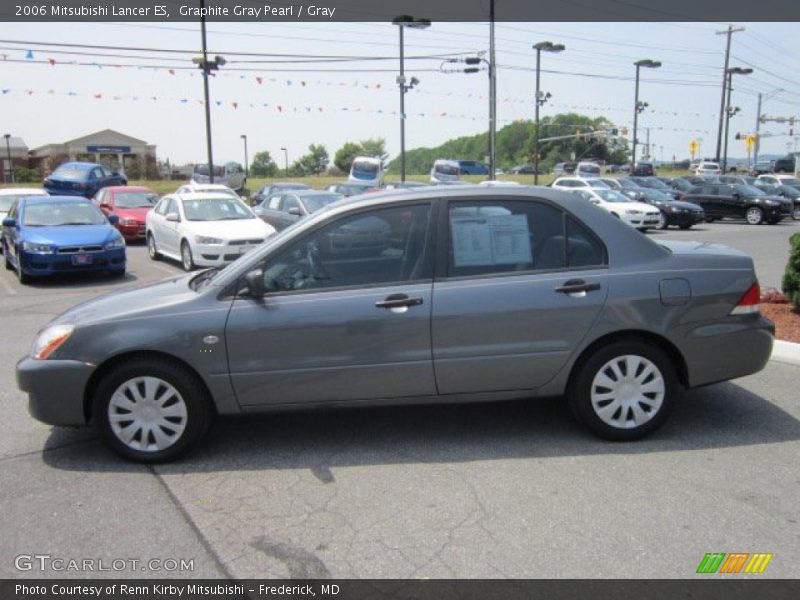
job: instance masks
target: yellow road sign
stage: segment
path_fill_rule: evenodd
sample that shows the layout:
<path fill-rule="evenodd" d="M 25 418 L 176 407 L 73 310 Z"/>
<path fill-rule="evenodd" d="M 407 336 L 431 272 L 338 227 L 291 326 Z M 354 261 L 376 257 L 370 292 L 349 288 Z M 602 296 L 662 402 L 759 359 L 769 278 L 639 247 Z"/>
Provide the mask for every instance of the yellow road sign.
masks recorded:
<path fill-rule="evenodd" d="M 752 134 L 748 134 L 745 139 L 746 143 L 746 147 L 748 151 L 752 150 L 753 147 L 756 141 L 756 136 Z"/>
<path fill-rule="evenodd" d="M 699 143 L 694 139 L 692 139 L 689 144 L 689 149 L 693 159 L 695 156 L 699 147 Z"/>

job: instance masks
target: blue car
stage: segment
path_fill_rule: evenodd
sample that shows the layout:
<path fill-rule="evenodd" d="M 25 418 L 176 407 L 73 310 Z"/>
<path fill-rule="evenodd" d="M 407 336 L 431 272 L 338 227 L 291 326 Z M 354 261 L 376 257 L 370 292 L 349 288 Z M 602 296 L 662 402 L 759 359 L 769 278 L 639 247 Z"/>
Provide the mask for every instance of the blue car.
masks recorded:
<path fill-rule="evenodd" d="M 31 276 L 90 271 L 107 271 L 116 275 L 124 275 L 126 266 L 126 249 L 124 239 L 115 227 L 117 216 L 108 217 L 89 199 L 60 196 L 35 197 L 31 196 L 18 199 L 10 208 L 7 216 L 2 220 L 2 244 L 6 269 L 15 270 L 21 283 L 28 283 Z"/>
<path fill-rule="evenodd" d="M 44 187 L 49 194 L 56 195 L 83 196 L 91 199 L 102 187 L 127 185 L 127 181 L 124 176 L 104 165 L 84 162 L 69 162 L 61 165 L 50 175 L 44 181 Z"/>

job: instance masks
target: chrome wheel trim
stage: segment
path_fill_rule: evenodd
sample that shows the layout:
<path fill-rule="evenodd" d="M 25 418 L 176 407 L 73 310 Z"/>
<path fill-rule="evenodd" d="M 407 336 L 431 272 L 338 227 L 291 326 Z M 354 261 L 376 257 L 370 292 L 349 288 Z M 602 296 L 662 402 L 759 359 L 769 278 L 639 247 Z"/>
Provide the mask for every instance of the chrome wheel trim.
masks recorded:
<path fill-rule="evenodd" d="M 181 251 L 182 263 L 185 270 L 187 271 L 191 270 L 192 266 L 192 258 L 191 249 L 188 243 L 189 242 L 185 242 L 182 247 Z"/>
<path fill-rule="evenodd" d="M 159 452 L 172 446 L 182 437 L 187 425 L 188 417 L 186 404 L 178 390 L 165 380 L 151 376 L 140 376 L 125 381 L 113 392 L 108 408 L 108 418 L 111 429 L 116 438 L 127 447 L 142 452 Z"/>
<path fill-rule="evenodd" d="M 758 207 L 752 207 L 746 211 L 746 219 L 748 223 L 753 225 L 758 224 L 762 221 L 763 217 L 763 213 Z"/>
<path fill-rule="evenodd" d="M 663 230 L 667 228 L 668 227 L 667 218 L 665 214 L 661 212 L 659 212 L 659 217 L 658 228 Z"/>
<path fill-rule="evenodd" d="M 156 243 L 154 237 L 151 233 L 147 238 L 148 244 L 148 251 L 150 258 L 156 258 L 157 253 Z"/>
<path fill-rule="evenodd" d="M 617 429 L 630 429 L 641 426 L 651 420 L 661 409 L 666 391 L 666 385 L 662 374 L 656 365 L 647 358 L 636 355 L 624 355 L 613 358 L 599 369 L 592 380 L 590 395 L 592 408 L 596 415 L 606 424 Z"/>
<path fill-rule="evenodd" d="M 793 208 L 793 212 L 792 216 L 793 220 L 800 220 L 800 206 Z"/>

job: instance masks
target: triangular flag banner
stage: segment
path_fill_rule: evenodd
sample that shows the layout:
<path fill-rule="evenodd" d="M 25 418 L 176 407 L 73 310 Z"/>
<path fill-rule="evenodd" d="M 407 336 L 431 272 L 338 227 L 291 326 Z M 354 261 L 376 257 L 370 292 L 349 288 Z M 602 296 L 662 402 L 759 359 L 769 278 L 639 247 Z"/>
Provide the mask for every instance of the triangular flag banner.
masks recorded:
<path fill-rule="evenodd" d="M 28 59 L 33 59 L 34 57 L 32 51 L 29 50 L 27 53 L 25 58 Z"/>
<path fill-rule="evenodd" d="M 98 93 L 94 94 L 94 96 L 95 99 L 100 99 L 102 98 L 102 94 L 101 93 Z"/>
<path fill-rule="evenodd" d="M 56 63 L 55 59 L 51 58 L 49 58 L 48 61 L 51 66 L 56 64 Z"/>
<path fill-rule="evenodd" d="M 216 105 L 219 106 L 221 106 L 222 102 L 220 101 L 216 101 Z"/>
<path fill-rule="evenodd" d="M 170 69 L 168 70 L 170 74 L 174 75 L 176 74 L 174 69 Z"/>
<path fill-rule="evenodd" d="M 261 77 L 256 76 L 255 78 L 258 84 L 262 84 L 263 82 L 263 78 Z"/>
<path fill-rule="evenodd" d="M 281 105 L 278 105 L 277 108 L 280 113 L 281 111 L 282 113 L 283 109 Z"/>
<path fill-rule="evenodd" d="M 238 102 L 232 102 L 232 104 L 234 108 L 234 109 L 238 109 Z"/>
<path fill-rule="evenodd" d="M 5 94 L 9 93 L 11 91 L 10 88 L 6 88 L 2 90 L 2 93 Z"/>

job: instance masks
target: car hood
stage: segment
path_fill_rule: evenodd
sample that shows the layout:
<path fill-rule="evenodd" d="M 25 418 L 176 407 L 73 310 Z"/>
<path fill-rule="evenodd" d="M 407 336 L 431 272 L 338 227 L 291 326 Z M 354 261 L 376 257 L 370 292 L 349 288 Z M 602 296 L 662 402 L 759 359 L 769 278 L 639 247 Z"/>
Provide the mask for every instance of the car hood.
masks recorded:
<path fill-rule="evenodd" d="M 669 206 L 678 208 L 686 210 L 697 211 L 703 211 L 702 207 L 699 206 L 693 203 L 682 201 L 671 201 L 665 204 Z"/>
<path fill-rule="evenodd" d="M 170 278 L 149 284 L 132 286 L 90 299 L 74 306 L 54 319 L 51 323 L 77 323 L 85 325 L 108 321 L 115 321 L 143 317 L 152 312 L 158 312 L 163 315 L 164 310 L 171 307 L 178 312 L 188 302 L 198 297 L 198 294 L 189 287 L 189 281 L 198 274 L 194 273 Z"/>
<path fill-rule="evenodd" d="M 265 238 L 275 232 L 274 228 L 258 218 L 248 219 L 221 221 L 186 221 L 184 226 L 185 230 L 194 234 L 199 235 L 221 238 L 225 240 L 255 238 Z"/>
<path fill-rule="evenodd" d="M 115 208 L 112 213 L 120 217 L 120 219 L 125 218 L 132 218 L 144 222 L 146 216 L 154 207 L 143 207 L 141 208 Z"/>
<path fill-rule="evenodd" d="M 23 236 L 24 240 L 32 243 L 47 244 L 61 246 L 96 244 L 101 244 L 118 237 L 117 231 L 109 223 L 95 225 L 87 225 L 44 227 L 25 227 Z"/>

